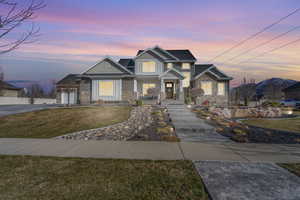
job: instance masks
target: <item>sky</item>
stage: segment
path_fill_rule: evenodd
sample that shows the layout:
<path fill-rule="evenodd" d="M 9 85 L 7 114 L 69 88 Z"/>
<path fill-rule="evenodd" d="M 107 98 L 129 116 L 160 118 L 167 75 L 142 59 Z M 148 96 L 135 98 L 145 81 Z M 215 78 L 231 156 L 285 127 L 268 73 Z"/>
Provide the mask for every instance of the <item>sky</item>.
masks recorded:
<path fill-rule="evenodd" d="M 33 21 L 35 25 L 40 27 L 40 35 L 35 43 L 26 44 L 14 51 L 0 56 L 0 66 L 5 70 L 5 80 L 33 80 L 60 79 L 68 73 L 80 73 L 87 69 L 105 56 L 109 56 L 115 59 L 130 57 L 134 57 L 138 49 L 144 49 L 158 45 L 165 49 L 190 49 L 201 64 L 209 63 L 213 58 L 239 42 L 300 7 L 299 0 L 174 0 L 153 0 L 149 1 L 133 0 L 45 0 L 47 6 L 36 13 L 36 17 Z M 216 66 L 229 75 L 235 78 L 234 83 L 238 83 L 244 77 L 259 81 L 267 78 L 278 77 L 300 80 L 300 41 L 268 54 L 261 57 L 256 57 L 263 53 L 300 38 L 300 21 L 300 11 L 267 31 L 226 54 L 212 61 Z M 296 29 L 284 36 L 233 60 L 230 59 L 270 39 L 293 28 Z M 14 32 L 0 42 L 10 41 L 18 37 L 22 30 L 26 30 L 31 24 L 27 23 Z M 30 0 L 22 0 L 23 6 Z M 0 8 L 0 12 L 5 12 L 4 8 Z"/>

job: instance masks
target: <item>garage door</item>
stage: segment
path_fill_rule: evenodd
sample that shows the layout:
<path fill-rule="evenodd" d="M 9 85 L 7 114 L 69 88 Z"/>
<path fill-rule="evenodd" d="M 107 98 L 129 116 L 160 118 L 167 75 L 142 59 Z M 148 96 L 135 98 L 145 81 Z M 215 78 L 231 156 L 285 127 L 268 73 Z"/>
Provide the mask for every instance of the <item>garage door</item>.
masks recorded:
<path fill-rule="evenodd" d="M 64 104 L 77 104 L 77 92 L 76 90 L 74 91 L 63 91 L 61 94 L 61 103 Z"/>

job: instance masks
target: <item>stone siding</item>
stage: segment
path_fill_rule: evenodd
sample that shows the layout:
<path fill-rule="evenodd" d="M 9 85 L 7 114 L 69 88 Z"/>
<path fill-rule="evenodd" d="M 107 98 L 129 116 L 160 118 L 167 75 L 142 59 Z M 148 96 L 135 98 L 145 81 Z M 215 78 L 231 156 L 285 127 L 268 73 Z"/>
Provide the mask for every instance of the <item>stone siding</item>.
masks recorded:
<path fill-rule="evenodd" d="M 134 79 L 130 78 L 131 79 L 127 78 L 129 79 L 122 79 L 122 100 L 125 101 L 130 101 L 135 99 L 134 88 Z"/>
<path fill-rule="evenodd" d="M 90 104 L 91 102 L 91 80 L 81 80 L 80 83 L 79 96 L 79 100 L 80 104 Z"/>
<path fill-rule="evenodd" d="M 197 104 L 201 104 L 206 101 L 209 101 L 210 105 L 223 106 L 228 106 L 229 100 L 229 81 L 219 81 L 215 78 L 212 76 L 208 74 L 201 75 L 198 79 L 193 82 L 193 86 L 197 88 L 201 88 L 201 81 L 212 81 L 212 95 L 205 95 L 199 98 L 198 97 Z M 220 82 L 224 82 L 225 84 L 225 95 L 218 95 L 217 93 L 218 85 L 216 85 Z"/>

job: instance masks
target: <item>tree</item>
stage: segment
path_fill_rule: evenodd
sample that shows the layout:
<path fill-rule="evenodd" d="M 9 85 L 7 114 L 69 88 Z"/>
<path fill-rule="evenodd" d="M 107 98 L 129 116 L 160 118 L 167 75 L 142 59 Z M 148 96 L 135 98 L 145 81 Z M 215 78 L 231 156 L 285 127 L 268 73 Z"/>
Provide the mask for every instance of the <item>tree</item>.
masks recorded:
<path fill-rule="evenodd" d="M 0 65 L 0 81 L 4 81 L 4 71 L 2 67 Z"/>
<path fill-rule="evenodd" d="M 36 38 L 39 34 L 39 28 L 36 27 L 32 21 L 29 29 L 25 30 L 22 29 L 22 25 L 25 25 L 37 16 L 35 16 L 35 12 L 45 7 L 43 0 L 29 0 L 28 6 L 22 2 L 16 2 L 9 0 L 0 0 L 0 9 L 7 11 L 0 15 L 0 55 L 11 51 L 17 48 L 22 44 L 30 43 L 35 42 Z M 13 32 L 17 33 L 21 33 L 17 39 L 11 41 L 7 40 L 7 36 Z"/>
<path fill-rule="evenodd" d="M 246 78 L 243 78 L 243 80 L 240 86 L 236 88 L 235 87 L 231 94 L 231 95 L 235 101 L 238 101 L 235 103 L 239 104 L 241 100 L 245 103 L 242 103 L 246 106 L 248 106 L 249 101 L 256 95 L 256 86 L 255 81 L 256 80 L 252 79 L 248 82 Z"/>

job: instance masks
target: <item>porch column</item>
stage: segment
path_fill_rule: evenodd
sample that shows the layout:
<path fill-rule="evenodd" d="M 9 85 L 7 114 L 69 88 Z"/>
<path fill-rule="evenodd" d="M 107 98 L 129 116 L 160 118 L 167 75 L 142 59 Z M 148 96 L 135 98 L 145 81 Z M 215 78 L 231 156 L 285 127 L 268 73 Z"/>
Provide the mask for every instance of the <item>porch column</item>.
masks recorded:
<path fill-rule="evenodd" d="M 134 94 L 135 98 L 138 98 L 137 85 L 137 81 L 138 80 L 134 79 Z"/>
<path fill-rule="evenodd" d="M 160 96 L 161 100 L 165 99 L 165 89 L 164 80 L 165 79 L 161 78 L 161 87 Z"/>

